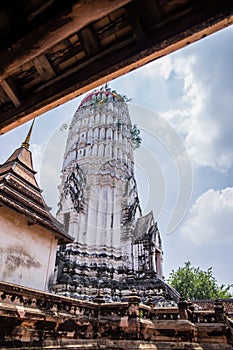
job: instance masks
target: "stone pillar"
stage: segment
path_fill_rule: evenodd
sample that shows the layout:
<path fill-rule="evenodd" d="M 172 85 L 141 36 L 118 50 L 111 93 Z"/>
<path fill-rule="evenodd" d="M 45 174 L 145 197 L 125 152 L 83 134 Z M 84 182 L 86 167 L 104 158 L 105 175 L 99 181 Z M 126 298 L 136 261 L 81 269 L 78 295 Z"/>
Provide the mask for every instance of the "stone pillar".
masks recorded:
<path fill-rule="evenodd" d="M 188 313 L 187 309 L 188 307 L 188 303 L 185 299 L 181 293 L 180 296 L 178 304 L 179 313 L 180 319 L 188 319 Z"/>
<path fill-rule="evenodd" d="M 162 263 L 162 252 L 158 250 L 156 250 L 156 258 L 155 256 L 156 262 L 156 268 L 157 276 L 162 279 L 163 279 Z"/>
<path fill-rule="evenodd" d="M 135 289 L 134 288 L 128 298 L 128 328 L 129 338 L 132 339 L 139 339 L 140 335 L 140 319 L 139 321 L 140 312 L 139 307 L 140 299 Z"/>
<path fill-rule="evenodd" d="M 224 318 L 223 316 L 224 314 L 224 307 L 222 301 L 221 301 L 217 299 L 216 298 L 214 306 L 215 316 L 216 322 L 223 322 Z"/>
<path fill-rule="evenodd" d="M 150 319 L 152 319 L 154 314 L 154 307 L 155 305 L 152 297 L 150 292 L 148 292 L 147 295 L 147 299 L 145 304 L 149 306 L 150 307 L 149 318 Z"/>
<path fill-rule="evenodd" d="M 75 241 L 78 241 L 79 237 L 78 236 L 78 217 L 76 212 L 75 211 L 71 211 L 70 213 L 69 228 L 69 233 L 73 238 L 74 236 Z"/>
<path fill-rule="evenodd" d="M 137 294 L 136 289 L 133 289 L 128 297 L 128 317 L 130 318 L 134 318 L 139 317 L 139 308 L 140 298 Z"/>

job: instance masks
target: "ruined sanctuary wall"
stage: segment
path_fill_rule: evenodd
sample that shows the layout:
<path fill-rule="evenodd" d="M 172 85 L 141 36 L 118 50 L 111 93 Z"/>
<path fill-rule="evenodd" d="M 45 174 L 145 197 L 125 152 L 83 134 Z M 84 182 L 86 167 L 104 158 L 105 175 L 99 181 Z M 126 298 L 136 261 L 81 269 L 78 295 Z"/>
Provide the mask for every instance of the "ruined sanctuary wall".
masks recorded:
<path fill-rule="evenodd" d="M 16 212 L 10 209 L 4 207 L 0 207 L 0 239 L 1 243 L 0 252 L 0 279 L 1 281 L 13 283 L 40 290 L 47 291 L 49 281 L 54 270 L 57 244 L 57 240 L 54 234 L 40 226 L 35 224 L 29 226 L 27 219 L 23 217 Z"/>

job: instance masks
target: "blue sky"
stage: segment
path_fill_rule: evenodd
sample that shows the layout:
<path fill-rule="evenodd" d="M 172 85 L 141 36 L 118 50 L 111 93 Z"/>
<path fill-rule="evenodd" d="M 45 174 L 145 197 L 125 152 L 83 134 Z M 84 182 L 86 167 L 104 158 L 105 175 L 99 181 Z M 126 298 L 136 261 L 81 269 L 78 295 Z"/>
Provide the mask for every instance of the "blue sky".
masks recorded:
<path fill-rule="evenodd" d="M 111 87 L 132 99 L 129 105 L 132 122 L 137 124 L 141 130 L 143 141 L 140 149 L 135 151 L 135 165 L 137 176 L 139 193 L 144 211 L 153 210 L 158 222 L 163 242 L 164 254 L 164 273 L 167 278 L 171 269 L 176 269 L 189 259 L 193 265 L 206 269 L 212 267 L 219 283 L 232 283 L 233 209 L 233 139 L 232 135 L 233 125 L 233 26 L 225 29 L 165 57 L 151 63 L 117 79 L 110 83 Z M 34 167 L 38 171 L 37 178 L 47 202 L 56 213 L 57 188 L 67 130 L 61 130 L 62 123 L 69 123 L 83 96 L 81 96 L 37 118 L 32 136 L 31 149 L 33 153 Z M 29 127 L 29 122 L 0 137 L 0 161 L 4 162 L 9 155 L 21 144 Z M 171 213 L 176 210 L 171 223 Z"/>

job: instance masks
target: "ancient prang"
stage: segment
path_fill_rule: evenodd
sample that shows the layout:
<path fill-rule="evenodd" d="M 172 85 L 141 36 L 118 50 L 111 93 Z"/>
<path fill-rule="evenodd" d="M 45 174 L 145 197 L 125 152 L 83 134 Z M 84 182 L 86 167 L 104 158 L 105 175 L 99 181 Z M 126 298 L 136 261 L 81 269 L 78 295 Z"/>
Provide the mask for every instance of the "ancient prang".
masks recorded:
<path fill-rule="evenodd" d="M 83 99 L 73 117 L 69 131 L 62 170 L 61 181 L 59 188 L 60 198 L 57 219 L 64 224 L 67 231 L 74 239 L 73 243 L 60 246 L 57 256 L 57 265 L 53 291 L 58 294 L 86 300 L 94 300 L 98 294 L 102 293 L 105 301 L 125 301 L 132 288 L 135 288 L 142 301 L 149 297 L 153 299 L 154 303 L 177 301 L 178 293 L 166 284 L 163 279 L 162 266 L 163 254 L 160 234 L 152 211 L 142 216 L 134 171 L 134 149 L 139 146 L 141 140 L 136 125 L 132 126 L 125 97 L 106 86 L 90 93 Z"/>
<path fill-rule="evenodd" d="M 36 182 L 29 145 L 31 130 L 22 145 L 0 167 L 0 256 L 2 264 L 0 271 L 0 349 L 45 350 L 85 350 L 89 349 L 128 350 L 233 350 L 233 299 L 217 300 L 188 301 L 164 282 L 162 271 L 162 250 L 160 234 L 152 212 L 142 216 L 134 173 L 133 150 L 141 142 L 137 127 L 131 125 L 125 97 L 106 87 L 88 94 L 81 103 L 71 123 L 64 159 L 60 188 L 60 198 L 57 218 L 65 225 L 66 233 L 61 224 L 52 217 Z M 55 272 L 53 276 L 57 243 L 59 244 Z"/>

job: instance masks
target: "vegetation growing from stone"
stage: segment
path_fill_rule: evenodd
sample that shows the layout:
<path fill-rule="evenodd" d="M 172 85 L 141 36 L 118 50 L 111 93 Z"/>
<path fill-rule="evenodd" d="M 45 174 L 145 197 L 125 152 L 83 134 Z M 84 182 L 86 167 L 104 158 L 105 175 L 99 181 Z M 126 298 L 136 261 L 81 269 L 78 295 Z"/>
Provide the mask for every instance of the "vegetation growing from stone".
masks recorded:
<path fill-rule="evenodd" d="M 230 298 L 231 296 L 230 289 L 233 285 L 228 285 L 226 286 L 223 284 L 219 286 L 215 277 L 213 274 L 212 267 L 208 268 L 207 271 L 200 270 L 200 267 L 196 267 L 192 266 L 190 261 L 184 263 L 184 267 L 179 267 L 177 271 L 172 270 L 167 281 L 168 283 L 180 293 L 182 293 L 187 300 L 219 299 Z"/>
<path fill-rule="evenodd" d="M 139 148 L 141 144 L 142 140 L 141 136 L 140 135 L 140 131 L 135 123 L 132 127 L 131 133 L 132 137 L 133 145 L 134 145 L 134 149 Z"/>

